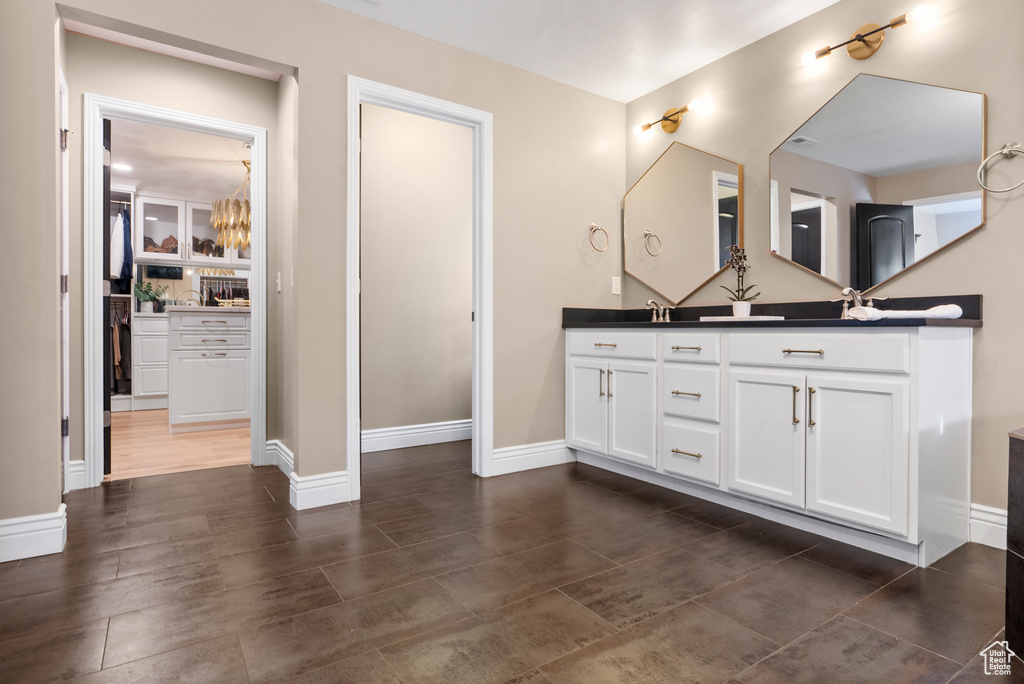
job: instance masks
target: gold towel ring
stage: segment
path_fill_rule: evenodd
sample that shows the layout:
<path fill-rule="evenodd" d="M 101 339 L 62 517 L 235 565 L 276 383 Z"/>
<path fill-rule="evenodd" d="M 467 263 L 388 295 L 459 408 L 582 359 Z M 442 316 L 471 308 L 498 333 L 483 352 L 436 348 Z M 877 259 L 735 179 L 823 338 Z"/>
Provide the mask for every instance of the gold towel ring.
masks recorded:
<path fill-rule="evenodd" d="M 662 251 L 662 244 L 660 238 L 650 230 L 645 230 L 644 235 L 644 246 L 647 253 L 653 257 L 656 257 L 660 255 Z M 657 241 L 657 252 L 652 251 L 651 244 L 651 240 L 652 238 Z"/>
<path fill-rule="evenodd" d="M 590 227 L 590 234 L 589 238 L 592 246 L 597 252 L 606 252 L 610 244 L 610 238 L 607 232 L 596 224 L 591 222 Z M 595 234 L 598 232 L 603 233 L 605 238 L 605 244 L 603 248 L 599 248 L 595 242 Z"/>
<path fill-rule="evenodd" d="M 1003 145 L 1000 150 L 986 157 L 979 167 L 977 173 L 977 179 L 980 186 L 987 191 L 995 193 L 1003 193 L 1012 191 L 1024 185 L 1024 179 L 1012 186 L 1004 189 L 997 189 L 988 187 L 983 180 L 983 174 L 990 160 L 999 155 L 1008 159 L 1018 154 L 1024 154 L 1024 150 L 1019 143 L 1009 143 Z"/>

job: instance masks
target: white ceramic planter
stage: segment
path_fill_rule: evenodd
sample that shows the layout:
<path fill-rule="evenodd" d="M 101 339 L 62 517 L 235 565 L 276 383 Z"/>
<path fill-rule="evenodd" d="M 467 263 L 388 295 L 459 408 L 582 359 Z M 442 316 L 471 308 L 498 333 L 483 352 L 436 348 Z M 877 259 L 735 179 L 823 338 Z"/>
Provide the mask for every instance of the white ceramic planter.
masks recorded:
<path fill-rule="evenodd" d="M 751 309 L 751 302 L 747 301 L 734 301 L 732 304 L 734 317 L 749 317 Z"/>
<path fill-rule="evenodd" d="M 154 309 L 154 301 L 144 301 L 140 303 L 140 313 L 153 313 Z"/>

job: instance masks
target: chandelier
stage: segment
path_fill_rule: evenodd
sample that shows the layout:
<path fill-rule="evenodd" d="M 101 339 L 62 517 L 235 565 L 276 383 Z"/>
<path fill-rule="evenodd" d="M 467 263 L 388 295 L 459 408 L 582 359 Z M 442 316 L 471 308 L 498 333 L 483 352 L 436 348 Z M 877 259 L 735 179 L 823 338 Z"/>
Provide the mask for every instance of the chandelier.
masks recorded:
<path fill-rule="evenodd" d="M 216 245 L 224 248 L 241 249 L 247 249 L 251 244 L 251 208 L 247 193 L 251 169 L 251 162 L 243 159 L 242 163 L 246 169 L 245 177 L 237 190 L 228 199 L 214 201 L 210 221 L 210 225 L 217 233 Z M 237 197 L 242 192 L 242 199 Z"/>

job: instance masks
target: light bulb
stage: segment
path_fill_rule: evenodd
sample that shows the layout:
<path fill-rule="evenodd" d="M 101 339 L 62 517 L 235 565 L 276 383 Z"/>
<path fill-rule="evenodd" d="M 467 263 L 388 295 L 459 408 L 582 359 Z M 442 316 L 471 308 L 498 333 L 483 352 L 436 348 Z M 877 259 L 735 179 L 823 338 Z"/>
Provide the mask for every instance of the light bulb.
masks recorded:
<path fill-rule="evenodd" d="M 911 12 L 907 14 L 907 23 L 919 22 L 926 18 L 928 11 L 928 6 L 923 4 L 914 8 Z"/>
<path fill-rule="evenodd" d="M 803 54 L 801 58 L 801 63 L 806 66 L 810 66 L 814 64 L 816 59 L 815 55 L 815 51 L 811 50 Z"/>
<path fill-rule="evenodd" d="M 693 112 L 697 112 L 704 108 L 706 104 L 704 99 L 699 97 L 690 101 L 690 102 L 687 106 L 688 111 Z"/>
<path fill-rule="evenodd" d="M 632 129 L 634 134 L 639 136 L 640 135 L 644 132 L 643 127 L 642 125 L 637 125 Z"/>

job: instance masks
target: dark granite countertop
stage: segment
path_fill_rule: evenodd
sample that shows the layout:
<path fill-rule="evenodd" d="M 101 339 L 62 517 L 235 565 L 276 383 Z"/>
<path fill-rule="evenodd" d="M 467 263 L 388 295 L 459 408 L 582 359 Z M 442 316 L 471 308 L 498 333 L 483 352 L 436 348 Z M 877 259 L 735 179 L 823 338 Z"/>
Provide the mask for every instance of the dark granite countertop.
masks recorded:
<path fill-rule="evenodd" d="M 563 328 L 713 328 L 824 328 L 918 327 L 923 326 L 982 327 L 982 295 L 953 295 L 930 297 L 892 298 L 875 304 L 879 309 L 902 310 L 922 310 L 943 304 L 956 304 L 964 310 L 960 319 L 933 319 L 917 318 L 870 321 L 840 320 L 842 304 L 827 301 L 753 304 L 751 316 L 767 315 L 784 316 L 785 320 L 764 321 L 748 320 L 701 322 L 700 316 L 731 316 L 731 306 L 678 307 L 670 312 L 671 322 L 652 322 L 650 309 L 607 309 L 563 308 Z"/>

